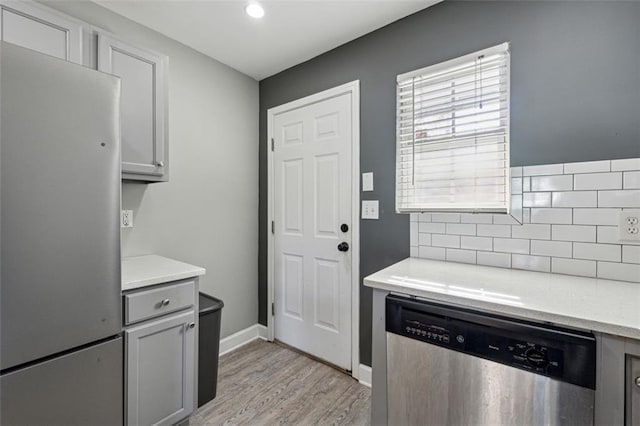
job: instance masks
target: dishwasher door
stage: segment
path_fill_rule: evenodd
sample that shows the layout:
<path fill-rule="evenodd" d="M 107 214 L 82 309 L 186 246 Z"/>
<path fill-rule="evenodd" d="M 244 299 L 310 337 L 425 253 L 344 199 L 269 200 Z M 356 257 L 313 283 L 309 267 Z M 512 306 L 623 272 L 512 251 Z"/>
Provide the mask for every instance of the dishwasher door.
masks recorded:
<path fill-rule="evenodd" d="M 552 379 L 544 376 L 391 333 L 387 333 L 387 361 L 388 424 L 393 426 L 428 425 L 438 426 L 445 425 L 493 426 L 506 425 L 569 425 L 584 426 L 593 424 L 594 392 L 590 389 Z"/>
<path fill-rule="evenodd" d="M 592 334 L 487 314 L 480 312 L 395 296 L 387 296 L 386 308 L 388 425 L 393 426 L 430 425 L 439 426 L 468 426 L 593 425 L 595 394 L 595 339 Z"/>

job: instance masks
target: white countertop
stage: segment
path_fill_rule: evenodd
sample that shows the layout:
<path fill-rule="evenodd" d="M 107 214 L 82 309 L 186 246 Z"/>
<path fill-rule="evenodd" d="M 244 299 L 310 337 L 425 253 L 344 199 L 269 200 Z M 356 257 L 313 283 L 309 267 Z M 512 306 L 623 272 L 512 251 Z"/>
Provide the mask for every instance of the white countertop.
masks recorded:
<path fill-rule="evenodd" d="M 364 284 L 370 287 L 427 298 L 433 300 L 523 318 L 626 337 L 640 339 L 640 283 L 634 283 L 492 267 L 413 258 L 408 258 L 365 278 Z"/>
<path fill-rule="evenodd" d="M 171 259 L 156 255 L 146 255 L 142 256 L 131 257 L 122 259 L 122 291 L 126 291 L 161 283 L 204 275 L 207 271 L 203 268 Z"/>

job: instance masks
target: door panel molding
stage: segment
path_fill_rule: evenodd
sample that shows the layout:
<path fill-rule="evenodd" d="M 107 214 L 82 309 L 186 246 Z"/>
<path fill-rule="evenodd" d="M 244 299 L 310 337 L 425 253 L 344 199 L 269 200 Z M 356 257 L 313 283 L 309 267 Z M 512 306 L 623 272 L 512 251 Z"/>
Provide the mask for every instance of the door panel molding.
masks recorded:
<path fill-rule="evenodd" d="M 273 108 L 267 110 L 267 122 L 268 127 L 266 144 L 269 148 L 275 132 L 274 118 L 278 115 L 306 106 L 338 97 L 345 94 L 351 94 L 351 136 L 352 140 L 351 159 L 351 231 L 352 239 L 349 253 L 351 269 L 351 374 L 355 379 L 359 378 L 360 351 L 359 346 L 359 324 L 360 248 L 359 222 L 360 178 L 360 108 L 359 79 Z M 275 300 L 275 256 L 274 235 L 271 231 L 272 223 L 275 219 L 274 190 L 274 172 L 273 151 L 268 149 L 268 213 L 267 218 L 268 246 L 267 273 L 268 287 L 267 308 L 267 322 L 268 340 L 273 341 L 275 334 L 274 327 L 275 319 L 271 307 Z M 328 116 L 315 123 L 313 133 L 319 142 L 337 131 L 337 126 L 332 117 Z M 302 137 L 302 123 L 292 123 L 300 125 L 283 129 L 282 141 L 289 146 L 299 144 Z M 284 224 L 277 224 L 274 226 L 284 226 Z"/>

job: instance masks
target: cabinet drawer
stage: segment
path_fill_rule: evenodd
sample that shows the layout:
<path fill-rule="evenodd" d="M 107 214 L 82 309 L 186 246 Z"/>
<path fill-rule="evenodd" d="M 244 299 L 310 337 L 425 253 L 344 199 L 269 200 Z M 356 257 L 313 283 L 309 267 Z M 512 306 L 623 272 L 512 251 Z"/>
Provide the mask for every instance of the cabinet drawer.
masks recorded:
<path fill-rule="evenodd" d="M 192 280 L 127 294 L 124 295 L 125 315 L 125 325 L 126 325 L 162 315 L 189 307 L 195 305 L 195 282 Z"/>

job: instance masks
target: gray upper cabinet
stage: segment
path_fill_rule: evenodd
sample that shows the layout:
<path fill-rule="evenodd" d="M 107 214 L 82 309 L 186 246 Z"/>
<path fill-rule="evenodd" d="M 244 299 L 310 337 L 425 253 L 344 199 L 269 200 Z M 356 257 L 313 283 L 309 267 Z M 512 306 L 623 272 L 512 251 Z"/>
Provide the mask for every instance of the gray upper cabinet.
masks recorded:
<path fill-rule="evenodd" d="M 0 0 L 0 37 L 2 41 L 8 42 L 62 59 L 80 64 L 82 63 L 82 22 L 76 20 L 42 5 L 36 3 L 20 1 L 8 1 Z"/>
<path fill-rule="evenodd" d="M 126 399 L 127 403 L 126 426 L 173 425 L 189 416 L 194 411 L 195 391 L 195 360 L 196 342 L 195 311 L 191 310 L 184 313 L 164 317 L 136 327 L 128 328 L 125 332 L 126 358 Z"/>
<path fill-rule="evenodd" d="M 139 48 L 109 35 L 98 34 L 98 70 L 121 77 L 121 130 L 122 152 L 122 179 L 150 181 L 168 181 L 168 147 L 166 82 L 168 62 L 167 56 Z"/>

